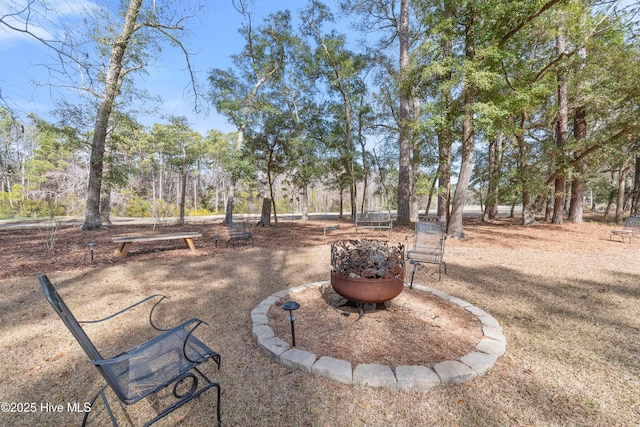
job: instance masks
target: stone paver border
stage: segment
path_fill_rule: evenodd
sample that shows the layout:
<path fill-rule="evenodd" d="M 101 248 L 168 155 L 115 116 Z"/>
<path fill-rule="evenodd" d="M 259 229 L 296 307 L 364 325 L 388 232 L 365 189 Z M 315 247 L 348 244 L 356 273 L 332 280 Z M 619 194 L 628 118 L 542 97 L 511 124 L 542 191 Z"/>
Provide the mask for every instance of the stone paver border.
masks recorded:
<path fill-rule="evenodd" d="M 293 294 L 314 287 L 319 287 L 331 282 L 323 281 L 303 285 L 277 292 L 259 303 L 251 312 L 252 334 L 261 350 L 282 365 L 294 368 L 328 378 L 344 384 L 351 384 L 372 387 L 384 387 L 394 390 L 409 391 L 426 391 L 442 383 L 463 383 L 487 372 L 506 351 L 506 339 L 498 322 L 489 314 L 465 301 L 429 287 L 414 284 L 414 289 L 427 292 L 462 307 L 480 320 L 484 336 L 472 351 L 459 359 L 440 362 L 431 367 L 427 366 L 397 366 L 394 372 L 388 365 L 362 364 L 353 367 L 351 362 L 327 356 L 320 356 L 292 347 L 288 343 L 277 337 L 269 325 L 268 312 L 272 305 L 282 299 L 291 298 Z"/>

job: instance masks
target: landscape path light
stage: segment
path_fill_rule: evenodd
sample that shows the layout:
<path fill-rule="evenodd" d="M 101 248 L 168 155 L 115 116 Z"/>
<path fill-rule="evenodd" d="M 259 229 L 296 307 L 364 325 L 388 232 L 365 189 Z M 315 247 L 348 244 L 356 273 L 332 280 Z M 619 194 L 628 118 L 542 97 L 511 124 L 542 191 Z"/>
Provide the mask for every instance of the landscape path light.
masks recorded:
<path fill-rule="evenodd" d="M 285 310 L 289 311 L 289 320 L 291 324 L 292 344 L 293 348 L 294 347 L 296 346 L 295 341 L 295 328 L 294 326 L 295 316 L 293 316 L 293 311 L 298 309 L 299 307 L 300 309 L 300 304 L 298 302 L 294 301 L 287 301 L 282 305 L 282 309 Z"/>
<path fill-rule="evenodd" d="M 92 262 L 94 259 L 94 250 L 97 245 L 96 243 L 90 242 L 92 243 L 88 243 L 87 245 L 89 249 Z"/>

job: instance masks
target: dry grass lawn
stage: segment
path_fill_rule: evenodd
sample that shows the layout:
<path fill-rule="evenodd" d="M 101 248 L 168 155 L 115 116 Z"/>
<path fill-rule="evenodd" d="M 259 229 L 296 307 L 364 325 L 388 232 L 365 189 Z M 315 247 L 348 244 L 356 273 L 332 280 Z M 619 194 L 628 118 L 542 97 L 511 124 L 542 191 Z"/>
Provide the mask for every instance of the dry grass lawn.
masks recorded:
<path fill-rule="evenodd" d="M 507 352 L 488 373 L 465 384 L 440 386 L 427 393 L 403 392 L 348 386 L 278 365 L 259 350 L 251 337 L 250 311 L 263 299 L 284 288 L 329 279 L 329 241 L 354 236 L 354 227 L 347 221 L 325 238 L 319 230 L 325 223 L 280 223 L 278 227 L 257 230 L 255 246 L 214 247 L 212 235 L 226 233 L 220 224 L 190 224 L 181 229 L 204 232 L 192 254 L 179 242 L 135 244 L 126 260 L 114 260 L 112 237 L 145 228 L 141 226 L 115 226 L 100 232 L 84 232 L 76 228 L 60 229 L 54 252 L 45 251 L 43 230 L 0 230 L 0 402 L 36 403 L 36 413 L 0 412 L 1 426 L 56 426 L 79 425 L 83 415 L 69 412 L 53 413 L 41 410 L 41 405 L 86 402 L 102 383 L 96 370 L 48 305 L 37 282 L 37 273 L 46 272 L 79 319 L 98 318 L 156 292 L 170 297 L 158 314 L 168 324 L 196 316 L 211 324 L 200 328 L 197 335 L 222 355 L 222 370 L 207 370 L 222 386 L 222 422 L 227 426 L 638 426 L 640 415 L 640 240 L 630 244 L 608 240 L 612 225 L 589 222 L 579 225 L 523 227 L 505 219 L 492 224 L 470 221 L 466 223 L 467 241 L 448 240 L 445 257 L 449 269 L 441 282 L 421 270 L 415 281 L 464 299 L 490 313 L 502 325 L 507 341 Z M 140 339 L 140 323 L 127 317 L 108 328 L 87 329 L 107 355 Z M 157 425 L 210 426 L 215 422 L 215 393 L 209 392 L 179 410 Z M 140 402 L 117 416 L 136 425 L 154 410 L 148 401 Z M 99 405 L 92 415 L 96 425 L 110 425 Z M 393 240 L 403 242 L 411 230 L 394 229 Z M 96 258 L 92 263 L 85 245 L 97 241 Z M 370 231 L 370 237 L 384 238 L 386 234 Z"/>

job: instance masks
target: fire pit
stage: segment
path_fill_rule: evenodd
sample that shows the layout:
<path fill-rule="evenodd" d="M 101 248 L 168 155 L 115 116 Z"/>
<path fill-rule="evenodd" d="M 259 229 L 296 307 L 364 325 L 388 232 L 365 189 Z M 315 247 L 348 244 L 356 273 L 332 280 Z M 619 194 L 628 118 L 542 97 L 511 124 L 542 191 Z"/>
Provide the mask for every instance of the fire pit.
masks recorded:
<path fill-rule="evenodd" d="M 386 242 L 373 240 L 335 240 L 331 246 L 331 284 L 336 293 L 349 300 L 364 304 L 377 304 L 393 299 L 402 292 L 404 285 L 404 246 L 400 244 L 396 245 L 390 245 Z"/>

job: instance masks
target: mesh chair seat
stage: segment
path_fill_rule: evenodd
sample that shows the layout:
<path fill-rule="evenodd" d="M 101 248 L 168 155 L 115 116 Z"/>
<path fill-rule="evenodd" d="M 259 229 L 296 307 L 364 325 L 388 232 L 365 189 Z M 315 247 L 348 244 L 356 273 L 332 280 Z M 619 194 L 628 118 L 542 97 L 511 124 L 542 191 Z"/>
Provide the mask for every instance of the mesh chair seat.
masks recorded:
<path fill-rule="evenodd" d="M 197 365 L 206 361 L 210 358 L 216 359 L 218 355 L 194 336 L 188 327 L 194 324 L 194 320 L 190 320 L 142 345 L 113 358 L 104 360 L 94 361 L 95 365 L 103 369 L 108 377 L 113 381 L 111 385 L 113 390 L 123 403 L 132 404 L 152 393 L 170 384 Z"/>

